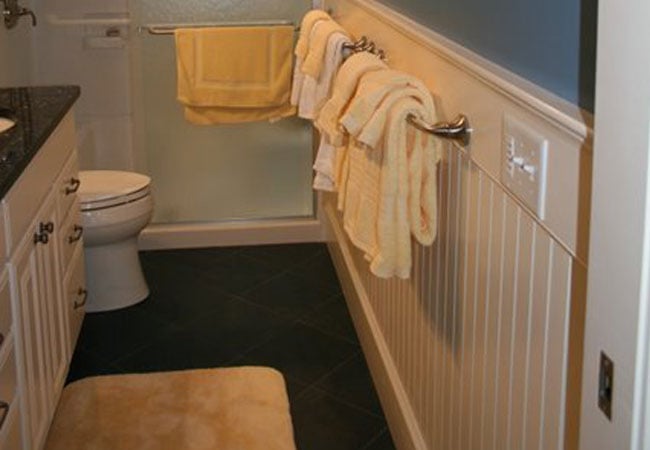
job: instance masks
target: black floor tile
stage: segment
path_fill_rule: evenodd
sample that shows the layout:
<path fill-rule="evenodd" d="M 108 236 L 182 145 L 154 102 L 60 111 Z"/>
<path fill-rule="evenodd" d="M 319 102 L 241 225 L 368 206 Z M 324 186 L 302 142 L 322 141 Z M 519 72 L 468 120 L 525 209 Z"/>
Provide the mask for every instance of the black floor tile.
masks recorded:
<path fill-rule="evenodd" d="M 317 255 L 327 252 L 325 244 L 317 243 L 308 243 L 306 244 L 276 245 L 268 245 L 244 247 L 241 252 L 242 255 L 248 256 L 281 269 L 285 270 L 303 263 Z"/>
<path fill-rule="evenodd" d="M 224 302 L 228 302 L 233 296 L 215 286 L 202 275 L 188 269 L 177 269 L 172 266 L 152 266 L 145 268 L 145 275 L 150 286 L 151 294 L 149 298 L 137 306 L 137 308 L 167 321 L 178 324 L 186 323 L 222 308 Z"/>
<path fill-rule="evenodd" d="M 342 295 L 336 295 L 321 305 L 313 311 L 301 317 L 301 321 L 328 333 L 334 334 L 356 343 L 358 340 L 353 322 L 344 299 Z"/>
<path fill-rule="evenodd" d="M 292 404 L 292 416 L 297 447 L 302 450 L 360 450 L 386 426 L 384 420 L 347 404 L 320 390 L 313 388 L 309 388 Z"/>
<path fill-rule="evenodd" d="M 319 381 L 315 386 L 339 398 L 343 398 L 348 402 L 378 416 L 383 416 L 381 405 L 377 396 L 371 376 L 364 357 L 362 353 L 359 353 Z"/>
<path fill-rule="evenodd" d="M 236 354 L 236 350 L 221 341 L 206 341 L 190 330 L 175 330 L 165 335 L 160 337 L 152 343 L 123 358 L 118 359 L 113 363 L 127 373 L 137 373 L 218 367 L 226 365 Z"/>
<path fill-rule="evenodd" d="M 116 311 L 108 312 L 87 314 L 84 320 L 79 339 L 79 346 L 96 354 L 108 361 L 112 361 L 125 356 L 142 347 L 151 343 L 157 338 L 164 335 L 173 329 L 173 325 L 140 310 L 137 306 Z"/>
<path fill-rule="evenodd" d="M 267 307 L 278 313 L 288 317 L 295 318 L 314 310 L 324 303 L 336 293 L 333 287 L 317 283 L 286 272 L 242 294 L 243 297 L 253 302 Z"/>
<path fill-rule="evenodd" d="M 313 328 L 300 323 L 296 323 L 272 338 L 266 343 L 252 350 L 236 360 L 233 364 L 246 365 L 261 365 L 273 367 L 283 373 L 287 378 L 310 384 L 325 375 L 357 351 L 358 347 L 342 339 L 321 332 Z"/>
<path fill-rule="evenodd" d="M 290 268 L 291 272 L 302 277 L 317 283 L 330 285 L 340 290 L 339 280 L 328 252 L 323 252 L 318 254 L 303 264 Z"/>
<path fill-rule="evenodd" d="M 255 259 L 239 254 L 234 254 L 227 257 L 201 269 L 200 273 L 213 283 L 215 287 L 229 293 L 238 294 L 249 290 L 281 273 L 280 269 L 274 268 Z"/>
<path fill-rule="evenodd" d="M 390 434 L 389 430 L 387 428 L 381 432 L 380 435 L 375 438 L 365 447 L 363 447 L 363 450 L 396 450 L 394 443 Z"/>
<path fill-rule="evenodd" d="M 91 376 L 104 375 L 119 373 L 123 370 L 102 358 L 90 352 L 78 347 L 74 353 L 66 380 L 66 384 Z"/>

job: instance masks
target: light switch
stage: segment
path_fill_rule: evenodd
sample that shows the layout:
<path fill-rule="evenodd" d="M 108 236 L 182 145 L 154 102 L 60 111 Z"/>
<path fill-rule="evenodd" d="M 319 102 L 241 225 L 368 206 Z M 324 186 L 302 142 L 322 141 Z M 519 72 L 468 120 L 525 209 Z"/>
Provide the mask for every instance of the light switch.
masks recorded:
<path fill-rule="evenodd" d="M 504 118 L 504 130 L 502 148 L 502 162 L 501 179 L 502 183 L 543 220 L 545 216 L 546 172 L 548 145 L 548 140 L 534 129 L 522 121 L 507 114 Z"/>

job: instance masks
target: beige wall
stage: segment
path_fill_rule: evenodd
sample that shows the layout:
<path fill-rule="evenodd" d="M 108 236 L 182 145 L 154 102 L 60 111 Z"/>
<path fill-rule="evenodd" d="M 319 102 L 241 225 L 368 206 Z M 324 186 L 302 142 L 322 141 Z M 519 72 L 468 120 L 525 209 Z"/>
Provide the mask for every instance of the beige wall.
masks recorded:
<path fill-rule="evenodd" d="M 30 83 L 31 79 L 31 63 L 32 59 L 31 50 L 32 46 L 31 37 L 32 33 L 29 18 L 23 18 L 17 27 L 7 31 L 4 25 L 0 25 L 0 87 L 26 85 Z"/>

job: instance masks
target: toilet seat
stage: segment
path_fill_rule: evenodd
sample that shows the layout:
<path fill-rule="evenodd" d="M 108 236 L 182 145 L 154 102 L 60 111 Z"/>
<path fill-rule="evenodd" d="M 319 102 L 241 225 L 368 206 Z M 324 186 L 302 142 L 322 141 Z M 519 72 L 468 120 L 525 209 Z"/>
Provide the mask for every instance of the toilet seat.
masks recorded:
<path fill-rule="evenodd" d="M 79 176 L 81 182 L 78 193 L 80 200 L 80 206 L 82 211 L 89 211 L 109 208 L 133 202 L 150 195 L 150 184 L 151 180 L 149 176 L 131 172 L 103 170 L 91 170 L 89 171 L 80 171 Z"/>

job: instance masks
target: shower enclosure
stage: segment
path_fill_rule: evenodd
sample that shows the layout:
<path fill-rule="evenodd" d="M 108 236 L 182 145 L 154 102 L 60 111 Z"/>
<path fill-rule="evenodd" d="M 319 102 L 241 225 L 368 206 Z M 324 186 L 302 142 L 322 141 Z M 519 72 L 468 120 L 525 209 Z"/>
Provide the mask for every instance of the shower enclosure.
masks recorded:
<path fill-rule="evenodd" d="M 198 0 L 133 0 L 130 6 L 132 19 L 138 32 L 133 42 L 133 66 L 136 83 L 136 148 L 140 150 L 136 168 L 152 176 L 156 203 L 154 224 L 145 235 L 153 238 L 152 246 L 217 244 L 230 242 L 222 233 L 235 223 L 240 228 L 254 229 L 256 222 L 262 232 L 255 240 L 264 242 L 269 219 L 282 219 L 290 222 L 314 216 L 314 197 L 311 185 L 313 152 L 311 127 L 305 122 L 294 118 L 272 123 L 203 126 L 191 125 L 184 120 L 181 106 L 176 100 L 175 48 L 173 35 L 153 35 L 146 32 L 147 27 L 157 25 L 175 26 L 203 24 L 217 26 L 221 23 L 287 20 L 297 23 L 312 4 L 304 0 L 252 0 L 238 1 Z"/>
<path fill-rule="evenodd" d="M 147 27 L 193 25 L 218 26 L 225 23 L 287 21 L 297 24 L 313 3 L 308 0 L 123 0 L 101 1 L 41 0 L 36 9 L 46 19 L 36 38 L 36 81 L 47 83 L 73 83 L 82 85 L 82 96 L 77 109 L 82 168 L 132 170 L 147 174 L 152 178 L 155 206 L 153 221 L 141 237 L 144 248 L 179 247 L 308 240 L 317 239 L 321 230 L 315 217 L 315 198 L 311 188 L 313 152 L 312 125 L 295 117 L 277 122 L 210 126 L 191 125 L 184 120 L 182 106 L 176 101 L 176 68 L 174 35 L 150 35 Z"/>

